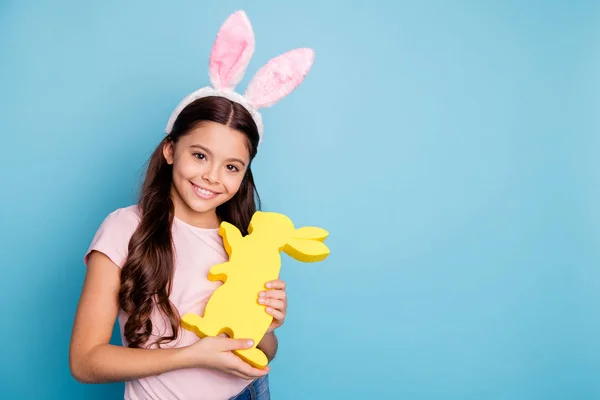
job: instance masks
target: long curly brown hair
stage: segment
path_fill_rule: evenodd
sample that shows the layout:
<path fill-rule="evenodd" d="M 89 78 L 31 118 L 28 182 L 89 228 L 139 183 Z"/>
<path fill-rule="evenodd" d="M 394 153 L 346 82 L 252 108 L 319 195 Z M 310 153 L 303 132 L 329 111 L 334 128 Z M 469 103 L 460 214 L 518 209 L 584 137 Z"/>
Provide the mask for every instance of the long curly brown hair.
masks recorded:
<path fill-rule="evenodd" d="M 174 271 L 174 262 L 171 229 L 174 215 L 174 205 L 171 198 L 172 166 L 167 163 L 163 154 L 163 146 L 169 141 L 175 143 L 201 122 L 208 121 L 220 123 L 244 133 L 247 137 L 251 160 L 255 158 L 259 139 L 258 129 L 249 112 L 241 105 L 221 97 L 206 97 L 194 101 L 183 110 L 175 123 L 171 133 L 162 140 L 153 153 L 149 161 L 138 204 L 140 215 L 140 222 L 129 243 L 127 259 L 122 269 L 119 296 L 119 306 L 129 316 L 124 328 L 124 336 L 131 348 L 143 347 L 150 338 L 153 326 L 150 317 L 154 306 L 170 321 L 172 334 L 158 337 L 154 344 L 159 345 L 177 339 L 180 326 L 180 317 L 176 309 L 169 299 L 172 288 L 172 279 Z M 236 226 L 243 234 L 247 234 L 248 225 L 253 214 L 260 206 L 260 202 L 250 167 L 249 166 L 239 189 L 232 199 L 217 208 L 217 215 L 221 221 L 226 221 Z"/>

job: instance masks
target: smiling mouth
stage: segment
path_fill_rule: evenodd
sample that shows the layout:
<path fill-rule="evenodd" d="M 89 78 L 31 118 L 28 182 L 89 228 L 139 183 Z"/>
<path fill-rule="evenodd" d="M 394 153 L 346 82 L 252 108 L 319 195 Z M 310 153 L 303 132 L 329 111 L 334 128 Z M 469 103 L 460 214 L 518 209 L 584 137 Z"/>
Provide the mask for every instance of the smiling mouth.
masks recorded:
<path fill-rule="evenodd" d="M 195 183 L 191 183 L 194 191 L 198 196 L 204 199 L 210 199 L 215 197 L 220 194 L 220 193 L 212 191 L 209 190 L 194 184 Z"/>

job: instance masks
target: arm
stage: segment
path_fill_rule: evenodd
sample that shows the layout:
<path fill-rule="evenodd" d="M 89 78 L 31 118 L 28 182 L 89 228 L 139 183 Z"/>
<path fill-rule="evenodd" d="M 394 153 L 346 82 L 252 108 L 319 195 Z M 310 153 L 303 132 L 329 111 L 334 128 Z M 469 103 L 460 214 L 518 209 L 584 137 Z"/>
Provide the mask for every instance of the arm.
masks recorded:
<path fill-rule="evenodd" d="M 118 293 L 120 285 L 120 269 L 104 254 L 94 251 L 90 256 L 88 268 L 75 318 L 70 345 L 69 358 L 71 373 L 78 381 L 86 383 L 98 383 L 130 380 L 163 373 L 171 370 L 189 367 L 189 361 L 181 349 L 160 349 L 156 350 L 140 349 L 133 349 L 109 344 L 114 324 L 118 311 Z"/>
<path fill-rule="evenodd" d="M 274 332 L 270 332 L 265 334 L 263 338 L 256 347 L 264 352 L 269 362 L 274 359 L 277 352 L 278 346 L 278 340 Z"/>
<path fill-rule="evenodd" d="M 118 312 L 118 293 L 120 285 L 120 269 L 104 254 L 94 251 L 90 256 L 85 280 L 74 323 L 69 354 L 69 362 L 72 375 L 79 381 L 85 383 L 100 383 L 132 380 L 155 375 L 178 369 L 200 367 L 213 368 L 246 379 L 253 379 L 266 375 L 269 369 L 259 370 L 251 367 L 232 353 L 234 350 L 251 348 L 253 344 L 243 339 L 215 338 L 205 338 L 187 347 L 164 349 L 133 349 L 109 344 L 112 331 Z"/>
<path fill-rule="evenodd" d="M 69 354 L 69 362 L 72 375 L 79 381 L 85 383 L 100 383 L 132 380 L 144 377 L 158 375 L 165 372 L 179 369 L 201 367 L 216 369 L 246 379 L 253 379 L 266 375 L 269 369 L 260 370 L 253 368 L 232 353 L 232 351 L 250 348 L 254 345 L 243 339 L 217 338 L 205 338 L 187 347 L 164 349 L 133 349 L 109 344 L 112 331 L 118 312 L 118 293 L 120 285 L 120 269 L 104 254 L 95 251 L 90 254 L 87 272 L 74 323 Z"/>

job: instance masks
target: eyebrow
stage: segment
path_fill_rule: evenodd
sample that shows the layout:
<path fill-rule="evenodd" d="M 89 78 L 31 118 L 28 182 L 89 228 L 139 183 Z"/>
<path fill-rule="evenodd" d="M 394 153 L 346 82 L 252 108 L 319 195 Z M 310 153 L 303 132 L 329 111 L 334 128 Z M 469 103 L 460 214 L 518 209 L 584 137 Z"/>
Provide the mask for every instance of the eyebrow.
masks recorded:
<path fill-rule="evenodd" d="M 189 147 L 194 148 L 198 148 L 202 150 L 210 155 L 213 155 L 213 153 L 207 148 L 199 144 L 194 144 Z M 238 162 L 244 166 L 245 168 L 246 164 L 241 159 L 235 158 L 230 158 L 225 161 L 231 161 Z"/>

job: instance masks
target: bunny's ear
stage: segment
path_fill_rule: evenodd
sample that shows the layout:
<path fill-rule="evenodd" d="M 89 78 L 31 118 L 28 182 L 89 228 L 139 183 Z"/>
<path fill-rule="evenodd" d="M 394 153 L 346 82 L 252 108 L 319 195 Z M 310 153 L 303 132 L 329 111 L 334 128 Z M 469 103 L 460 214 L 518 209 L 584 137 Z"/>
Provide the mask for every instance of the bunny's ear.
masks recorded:
<path fill-rule="evenodd" d="M 327 258 L 330 252 L 329 248 L 321 241 L 315 240 L 292 239 L 287 243 L 283 249 L 284 252 L 296 260 L 304 262 L 316 262 L 321 261 Z"/>
<path fill-rule="evenodd" d="M 327 238 L 329 234 L 326 230 L 318 227 L 310 227 L 306 226 L 308 227 L 304 227 L 298 228 L 294 233 L 292 238 L 296 239 L 315 240 L 323 242 Z"/>
<path fill-rule="evenodd" d="M 237 11 L 228 17 L 221 27 L 211 51 L 209 63 L 209 74 L 210 80 L 214 88 L 222 90 L 224 89 L 233 90 L 243 77 L 250 60 L 254 52 L 255 46 L 255 40 L 253 30 L 250 22 L 244 11 Z"/>
<path fill-rule="evenodd" d="M 301 48 L 287 52 L 272 59 L 258 71 L 251 81 L 245 93 L 245 97 L 257 108 L 270 107 L 289 94 L 302 82 L 312 66 L 314 59 L 314 51 L 309 48 Z"/>

